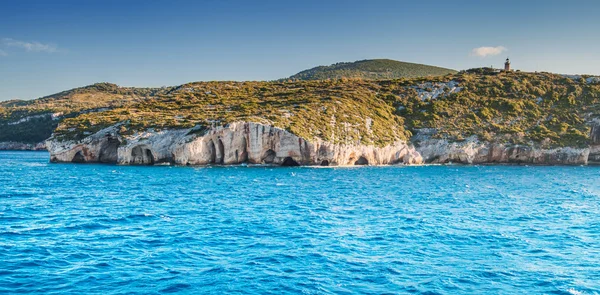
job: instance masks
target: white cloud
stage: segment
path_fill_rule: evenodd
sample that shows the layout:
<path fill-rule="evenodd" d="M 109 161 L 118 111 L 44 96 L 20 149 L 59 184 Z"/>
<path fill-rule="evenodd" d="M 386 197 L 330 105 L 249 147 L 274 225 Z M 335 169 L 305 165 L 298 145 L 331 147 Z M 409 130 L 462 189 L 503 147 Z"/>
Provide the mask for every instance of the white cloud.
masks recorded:
<path fill-rule="evenodd" d="M 480 57 L 494 56 L 502 53 L 508 50 L 506 47 L 502 46 L 491 47 L 487 47 L 483 46 L 485 47 L 480 47 L 472 49 L 471 54 L 471 56 L 475 56 Z"/>
<path fill-rule="evenodd" d="M 58 51 L 57 46 L 52 44 L 45 44 L 35 41 L 29 42 L 17 40 L 10 38 L 2 38 L 1 43 L 6 47 L 10 47 L 19 48 L 29 52 L 42 52 L 53 53 Z"/>

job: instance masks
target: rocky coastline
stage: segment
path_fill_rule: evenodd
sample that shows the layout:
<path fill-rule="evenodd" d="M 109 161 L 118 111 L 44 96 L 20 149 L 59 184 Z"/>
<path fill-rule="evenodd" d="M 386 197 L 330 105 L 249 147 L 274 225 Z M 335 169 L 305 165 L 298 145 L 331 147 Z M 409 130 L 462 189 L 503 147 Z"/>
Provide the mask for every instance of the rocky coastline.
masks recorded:
<path fill-rule="evenodd" d="M 267 125 L 249 122 L 238 122 L 206 129 L 193 128 L 189 129 L 166 130 L 157 132 L 150 130 L 126 137 L 118 134 L 118 126 L 109 127 L 87 137 L 81 141 L 64 141 L 53 138 L 46 141 L 52 162 L 101 163 L 112 163 L 124 165 L 148 165 L 163 164 L 186 165 L 232 165 L 245 163 L 256 164 L 267 164 L 285 166 L 311 165 L 326 166 L 408 164 L 422 164 L 422 159 L 411 144 L 399 141 L 384 147 L 361 145 L 352 145 L 334 144 L 322 141 L 308 141 L 285 130 Z"/>
<path fill-rule="evenodd" d="M 433 139 L 418 143 L 417 150 L 423 158 L 425 163 L 434 164 L 445 164 L 449 163 L 462 164 L 519 164 L 542 165 L 581 165 L 596 164 L 596 160 L 591 155 L 597 154 L 599 146 L 595 147 L 577 148 L 572 147 L 554 148 L 544 148 L 534 145 L 510 145 L 481 142 L 473 138 L 471 138 L 463 142 L 449 142 L 445 140 Z"/>
<path fill-rule="evenodd" d="M 600 164 L 600 125 L 597 120 L 592 122 L 590 136 L 592 144 L 586 147 L 573 147 L 545 148 L 533 143 L 529 145 L 512 145 L 484 142 L 472 137 L 460 142 L 452 142 L 442 139 L 432 139 L 428 131 L 424 130 L 414 136 L 411 142 L 399 141 L 384 147 L 355 144 L 357 145 L 334 144 L 323 141 L 309 141 L 282 129 L 267 125 L 249 122 L 238 122 L 211 128 L 194 128 L 156 131 L 150 130 L 127 136 L 120 135 L 118 131 L 119 125 L 109 127 L 78 141 L 50 138 L 46 143 L 52 162 L 99 163 L 111 163 L 123 165 L 154 165 L 161 164 L 184 165 L 234 165 L 246 163 L 285 166 L 320 166 L 446 164 L 520 164 L 543 165 L 585 165 Z"/>

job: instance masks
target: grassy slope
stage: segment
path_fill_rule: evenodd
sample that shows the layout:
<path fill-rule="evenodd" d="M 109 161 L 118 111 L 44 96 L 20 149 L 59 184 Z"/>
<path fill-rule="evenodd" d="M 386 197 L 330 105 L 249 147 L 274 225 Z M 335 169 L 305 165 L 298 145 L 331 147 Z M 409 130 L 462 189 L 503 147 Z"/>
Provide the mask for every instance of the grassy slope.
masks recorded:
<path fill-rule="evenodd" d="M 289 83 L 279 82 L 202 82 L 186 84 L 171 92 L 127 107 L 117 108 L 107 112 L 87 114 L 63 121 L 56 134 L 70 137 L 81 135 L 82 130 L 93 132 L 118 122 L 127 122 L 121 129 L 124 134 L 148 128 L 154 129 L 222 125 L 237 121 L 250 121 L 270 124 L 309 139 L 319 138 L 338 143 L 361 143 L 383 145 L 400 139 L 407 140 L 402 118 L 394 114 L 395 109 L 378 95 L 376 83 L 361 81 L 344 82 L 338 81 L 310 81 Z"/>
<path fill-rule="evenodd" d="M 375 59 L 373 60 L 364 60 L 353 62 L 339 63 L 328 66 L 320 66 L 297 73 L 289 78 L 293 80 L 319 80 L 349 78 L 376 79 L 386 79 L 409 78 L 429 76 L 436 76 L 456 73 L 455 70 L 420 64 L 403 62 L 387 59 Z"/>
<path fill-rule="evenodd" d="M 38 116 L 45 114 L 60 113 L 67 117 L 77 116 L 80 112 L 103 108 L 111 108 L 128 105 L 169 90 L 170 89 L 136 88 L 120 87 L 116 85 L 107 83 L 98 83 L 88 86 L 69 90 L 34 100 L 25 101 L 17 100 L 0 102 L 0 141 L 16 141 L 28 143 L 36 143 L 47 139 L 58 125 L 59 121 L 53 119 L 49 116 Z M 14 125 L 7 124 L 28 117 L 33 117 L 29 121 Z"/>
<path fill-rule="evenodd" d="M 398 106 L 402 105 L 406 108 L 398 113 L 406 119 L 409 129 L 428 127 L 436 128 L 440 131 L 437 137 L 459 141 L 469 136 L 474 135 L 483 140 L 495 142 L 520 143 L 536 142 L 548 147 L 563 146 L 582 146 L 588 144 L 590 130 L 585 121 L 592 117 L 600 117 L 600 84 L 588 84 L 582 79 L 576 81 L 556 74 L 515 72 L 501 73 L 474 73 L 462 72 L 451 77 L 446 77 L 440 80 L 456 80 L 464 90 L 441 99 L 425 101 L 418 100 L 413 90 L 403 90 L 394 104 Z"/>

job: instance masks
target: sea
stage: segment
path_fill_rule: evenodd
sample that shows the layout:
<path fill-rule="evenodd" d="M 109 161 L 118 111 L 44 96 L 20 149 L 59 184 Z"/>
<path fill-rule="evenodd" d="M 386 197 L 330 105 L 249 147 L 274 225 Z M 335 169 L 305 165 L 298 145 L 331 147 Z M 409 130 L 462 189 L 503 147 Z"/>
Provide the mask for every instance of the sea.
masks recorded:
<path fill-rule="evenodd" d="M 600 294 L 600 167 L 568 166 L 412 166 L 321 168 L 299 167 L 234 166 L 226 167 L 123 166 L 100 164 L 52 164 L 47 152 L 22 152 L 2 151 L 0 155 L 0 294 L 410 294 Z"/>

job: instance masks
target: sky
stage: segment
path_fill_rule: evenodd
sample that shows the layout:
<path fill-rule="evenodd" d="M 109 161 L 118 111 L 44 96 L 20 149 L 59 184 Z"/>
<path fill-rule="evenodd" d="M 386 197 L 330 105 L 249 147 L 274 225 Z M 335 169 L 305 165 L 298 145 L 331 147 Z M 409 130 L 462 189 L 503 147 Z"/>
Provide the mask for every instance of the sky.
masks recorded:
<path fill-rule="evenodd" d="M 122 86 L 155 87 L 181 84 L 194 81 L 221 80 L 272 80 L 286 77 L 308 68 L 344 61 L 381 58 L 434 65 L 458 70 L 486 66 L 502 67 L 505 59 L 510 57 L 513 68 L 525 71 L 545 71 L 569 74 L 600 74 L 600 1 L 592 0 L 568 1 L 543 0 L 513 1 L 450 1 L 350 0 L 242 1 L 226 0 L 170 1 L 62 0 L 58 1 L 0 0 L 0 100 L 17 99 L 31 99 L 99 82 L 111 82 Z"/>

